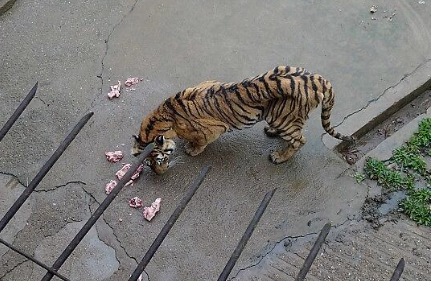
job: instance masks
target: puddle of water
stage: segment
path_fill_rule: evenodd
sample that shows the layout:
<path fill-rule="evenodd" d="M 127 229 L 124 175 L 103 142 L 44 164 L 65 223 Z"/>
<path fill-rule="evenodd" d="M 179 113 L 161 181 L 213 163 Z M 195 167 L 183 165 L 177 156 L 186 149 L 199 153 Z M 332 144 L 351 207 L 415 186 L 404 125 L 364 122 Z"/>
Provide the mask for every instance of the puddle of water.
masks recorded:
<path fill-rule="evenodd" d="M 384 202 L 378 209 L 379 214 L 382 215 L 386 215 L 390 212 L 398 209 L 398 205 L 400 201 L 404 199 L 406 196 L 406 192 L 404 191 L 399 191 L 389 194 L 389 199 Z"/>

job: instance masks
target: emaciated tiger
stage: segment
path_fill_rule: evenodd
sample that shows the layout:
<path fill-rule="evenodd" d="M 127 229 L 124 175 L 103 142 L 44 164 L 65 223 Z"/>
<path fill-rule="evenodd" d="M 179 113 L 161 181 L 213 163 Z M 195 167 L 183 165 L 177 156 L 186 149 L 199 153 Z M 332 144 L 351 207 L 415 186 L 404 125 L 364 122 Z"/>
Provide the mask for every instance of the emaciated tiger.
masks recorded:
<path fill-rule="evenodd" d="M 287 146 L 269 154 L 270 161 L 276 164 L 284 162 L 290 158 L 307 142 L 301 131 L 312 110 L 322 103 L 321 120 L 324 130 L 332 136 L 338 139 L 349 141 L 354 139 L 336 132 L 330 125 L 331 110 L 334 104 L 334 95 L 331 83 L 320 75 L 311 73 L 300 67 L 278 66 L 272 70 L 252 78 L 246 79 L 238 83 L 225 83 L 214 81 L 207 81 L 186 89 L 167 99 L 157 108 L 142 120 L 138 136 L 134 136 L 135 142 L 131 153 L 137 157 L 150 142 L 155 142 L 155 148 L 147 159 L 147 163 L 158 175 L 163 173 L 169 168 L 169 158 L 175 147 L 174 138 L 178 137 L 187 141 L 186 153 L 192 156 L 200 154 L 207 146 L 226 132 L 251 127 L 258 122 L 263 121 L 267 122 L 264 132 L 270 137 L 279 137 L 287 142 Z"/>

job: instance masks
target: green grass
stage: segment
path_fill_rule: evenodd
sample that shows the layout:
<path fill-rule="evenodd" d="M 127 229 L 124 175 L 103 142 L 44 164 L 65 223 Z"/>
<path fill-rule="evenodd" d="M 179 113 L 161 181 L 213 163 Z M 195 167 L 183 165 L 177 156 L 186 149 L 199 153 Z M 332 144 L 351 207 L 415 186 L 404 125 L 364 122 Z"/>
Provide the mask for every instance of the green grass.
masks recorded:
<path fill-rule="evenodd" d="M 353 175 L 353 176 L 355 179 L 357 183 L 362 183 L 365 179 L 365 175 L 361 173 L 358 172 Z"/>
<path fill-rule="evenodd" d="M 403 170 L 407 168 L 407 169 L 411 169 L 421 175 L 427 175 L 427 169 L 425 160 L 421 157 L 418 148 L 411 146 L 406 145 L 396 149 L 393 153 L 393 158 L 394 162 L 398 164 Z"/>
<path fill-rule="evenodd" d="M 426 118 L 428 119 L 425 119 L 420 122 L 418 132 L 414 134 L 414 136 L 408 141 L 407 145 L 410 146 L 414 146 L 418 148 L 424 147 L 428 147 L 429 149 L 431 142 L 431 118 Z"/>
<path fill-rule="evenodd" d="M 386 163 L 372 158 L 368 158 L 365 163 L 364 170 L 366 174 L 370 179 L 375 180 L 387 191 L 403 190 L 407 191 L 407 197 L 399 204 L 400 210 L 408 216 L 414 221 L 421 225 L 431 226 L 431 190 L 429 186 L 431 186 L 431 174 L 422 155 L 431 156 L 431 118 L 427 118 L 420 122 L 418 131 L 412 136 L 406 144 L 394 150 L 392 158 Z M 428 184 L 427 188 L 415 189 L 415 183 L 416 179 L 414 175 L 425 180 Z M 392 163 L 396 163 L 400 171 L 390 169 L 386 166 Z"/>
<path fill-rule="evenodd" d="M 384 162 L 372 158 L 368 158 L 365 163 L 365 167 L 364 168 L 365 172 L 370 179 L 375 180 L 381 185 L 390 191 L 399 190 L 410 190 L 414 188 L 414 184 L 415 180 L 413 176 L 409 175 L 405 176 L 401 175 L 401 173 L 397 171 L 390 170 Z"/>
<path fill-rule="evenodd" d="M 411 218 L 414 221 L 421 225 L 431 226 L 431 190 L 427 188 L 422 189 L 409 192 L 408 197 L 401 202 L 399 206 L 401 211 Z"/>

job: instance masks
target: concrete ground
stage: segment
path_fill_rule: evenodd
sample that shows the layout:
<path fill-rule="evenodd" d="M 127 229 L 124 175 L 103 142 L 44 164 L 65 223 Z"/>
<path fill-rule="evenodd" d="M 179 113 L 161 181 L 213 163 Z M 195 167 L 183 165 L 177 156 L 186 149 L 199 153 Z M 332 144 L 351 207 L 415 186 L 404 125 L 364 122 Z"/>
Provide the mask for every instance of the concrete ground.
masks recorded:
<path fill-rule="evenodd" d="M 405 0 L 387 1 L 228 1 L 115 1 L 37 1 L 19 0 L 0 20 L 0 124 L 4 123 L 35 82 L 39 81 L 39 93 L 0 145 L 0 180 L 4 188 L 0 189 L 0 215 L 6 211 L 77 121 L 88 111 L 95 111 L 94 116 L 39 186 L 36 192 L 1 236 L 27 252 L 51 264 L 105 196 L 104 187 L 121 164 L 109 164 L 104 158 L 103 151 L 119 149 L 129 152 L 132 134 L 136 134 L 141 119 L 168 96 L 204 80 L 236 81 L 284 64 L 303 67 L 326 76 L 336 88 L 336 102 L 331 121 L 337 125 L 347 116 L 366 107 L 382 94 L 431 58 L 431 22 L 429 18 L 431 3 Z M 349 166 L 324 146 L 321 140 L 322 129 L 317 111 L 310 117 L 305 134 L 309 141 L 294 158 L 285 164 L 275 166 L 267 160 L 268 152 L 283 142 L 265 138 L 262 123 L 252 129 L 225 135 L 195 159 L 186 156 L 181 142 L 175 155 L 176 163 L 167 174 L 161 177 L 146 171 L 136 184 L 123 190 L 98 223 L 60 271 L 74 280 L 86 275 L 85 280 L 126 280 L 181 199 L 188 185 L 205 165 L 212 165 L 213 169 L 145 270 L 150 280 L 212 280 L 219 275 L 265 193 L 274 188 L 278 190 L 232 274 L 255 263 L 286 237 L 301 236 L 317 232 L 328 220 L 336 226 L 360 217 L 360 210 L 368 188 L 354 183 Z M 44 272 L 21 257 L 0 247 L 0 280 L 39 280 Z M 145 222 L 140 213 L 128 207 L 127 199 L 139 195 L 147 204 L 158 197 L 163 198 L 162 211 L 151 223 Z M 130 76 L 144 77 L 134 92 L 126 92 L 117 100 L 109 101 L 106 96 L 109 86 Z M 376 14 L 371 15 L 369 9 L 374 3 L 379 6 Z M 127 154 L 125 162 L 132 160 Z"/>

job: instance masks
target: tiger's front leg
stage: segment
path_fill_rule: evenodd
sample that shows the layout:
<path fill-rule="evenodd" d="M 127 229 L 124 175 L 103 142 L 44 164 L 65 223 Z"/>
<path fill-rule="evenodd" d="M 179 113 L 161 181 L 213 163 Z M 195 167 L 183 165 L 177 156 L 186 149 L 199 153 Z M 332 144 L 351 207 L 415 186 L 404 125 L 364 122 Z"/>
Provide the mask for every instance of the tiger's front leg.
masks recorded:
<path fill-rule="evenodd" d="M 188 155 L 192 156 L 196 156 L 203 152 L 207 145 L 200 145 L 196 143 L 194 143 L 190 142 L 186 144 L 185 151 Z"/>
<path fill-rule="evenodd" d="M 195 129 L 193 133 L 193 138 L 188 138 L 189 142 L 186 146 L 185 150 L 188 155 L 192 156 L 196 156 L 203 152 L 207 146 L 207 145 L 211 143 L 220 137 L 224 133 L 229 129 L 228 125 L 220 121 L 204 119 L 200 119 L 196 121 L 197 125 L 196 128 L 200 128 L 200 130 Z"/>

